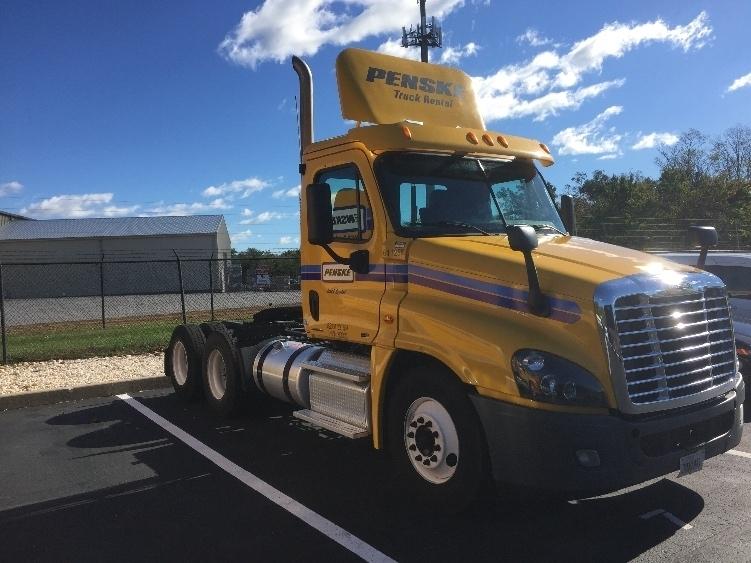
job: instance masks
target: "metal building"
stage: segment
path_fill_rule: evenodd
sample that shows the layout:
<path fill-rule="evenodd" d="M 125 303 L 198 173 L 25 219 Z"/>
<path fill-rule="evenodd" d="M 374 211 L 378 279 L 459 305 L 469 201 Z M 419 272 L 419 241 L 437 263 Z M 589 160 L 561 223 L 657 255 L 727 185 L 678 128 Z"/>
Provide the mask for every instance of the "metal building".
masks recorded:
<path fill-rule="evenodd" d="M 16 219 L 0 224 L 0 262 L 5 265 L 3 270 L 5 295 L 9 298 L 26 298 L 95 295 L 101 291 L 100 282 L 103 276 L 108 294 L 148 294 L 174 292 L 179 288 L 176 257 L 180 258 L 186 291 L 207 291 L 212 284 L 215 291 L 226 290 L 228 261 L 231 256 L 231 242 L 223 215 L 202 216 L 177 216 L 33 220 Z M 209 259 L 215 260 L 210 267 Z"/>
<path fill-rule="evenodd" d="M 0 227 L 12 221 L 23 220 L 30 220 L 29 218 L 0 210 Z"/>

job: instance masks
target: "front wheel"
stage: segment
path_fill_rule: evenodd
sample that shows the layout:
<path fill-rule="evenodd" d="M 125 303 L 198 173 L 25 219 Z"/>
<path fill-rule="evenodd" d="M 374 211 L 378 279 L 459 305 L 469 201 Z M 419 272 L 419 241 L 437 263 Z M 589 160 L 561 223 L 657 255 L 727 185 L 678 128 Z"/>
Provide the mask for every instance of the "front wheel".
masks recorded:
<path fill-rule="evenodd" d="M 467 389 L 449 374 L 435 368 L 421 367 L 411 371 L 398 383 L 389 402 L 387 417 L 387 446 L 409 495 L 418 497 L 420 501 L 446 512 L 458 512 L 468 507 L 489 491 L 489 465 L 485 442 L 478 417 L 467 396 Z"/>

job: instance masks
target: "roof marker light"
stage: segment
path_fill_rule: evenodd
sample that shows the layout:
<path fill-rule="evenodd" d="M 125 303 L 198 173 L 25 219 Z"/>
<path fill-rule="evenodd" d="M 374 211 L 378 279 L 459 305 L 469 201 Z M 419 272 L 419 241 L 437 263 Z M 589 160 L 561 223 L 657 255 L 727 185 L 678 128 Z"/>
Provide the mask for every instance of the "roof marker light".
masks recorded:
<path fill-rule="evenodd" d="M 482 135 L 483 142 L 484 141 L 487 145 L 492 146 L 494 144 L 491 136 L 487 133 L 486 133 Z"/>
<path fill-rule="evenodd" d="M 412 140 L 412 133 L 409 127 L 405 125 L 402 125 L 401 129 L 403 134 L 406 139 L 411 140 Z"/>
<path fill-rule="evenodd" d="M 498 143 L 504 147 L 504 148 L 508 148 L 509 146 L 509 144 L 506 138 L 502 135 L 498 135 L 497 138 Z"/>
<path fill-rule="evenodd" d="M 479 142 L 475 133 L 471 131 L 467 133 L 466 138 L 469 142 L 476 145 Z"/>
<path fill-rule="evenodd" d="M 546 144 L 542 143 L 539 144 L 539 145 L 543 150 L 545 152 L 550 155 L 551 153 L 550 149 L 548 148 Z"/>

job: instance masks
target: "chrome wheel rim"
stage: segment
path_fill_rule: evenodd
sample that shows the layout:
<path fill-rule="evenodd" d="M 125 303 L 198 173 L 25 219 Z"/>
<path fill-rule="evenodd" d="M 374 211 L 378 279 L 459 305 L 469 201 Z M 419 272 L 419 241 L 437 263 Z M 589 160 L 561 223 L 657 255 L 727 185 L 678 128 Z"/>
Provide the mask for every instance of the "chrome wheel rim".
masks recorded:
<path fill-rule="evenodd" d="M 437 400 L 427 397 L 421 397 L 413 402 L 408 409 L 404 421 L 404 446 L 409 459 L 416 472 L 425 480 L 434 484 L 441 484 L 452 478 L 456 471 L 459 460 L 459 439 L 455 424 L 447 410 Z"/>
<path fill-rule="evenodd" d="M 226 366 L 222 355 L 219 350 L 212 350 L 209 354 L 207 364 L 207 377 L 209 385 L 209 389 L 213 397 L 218 400 L 221 400 L 225 394 L 227 377 Z"/>
<path fill-rule="evenodd" d="M 186 383 L 188 376 L 188 358 L 186 349 L 182 341 L 177 340 L 173 346 L 172 355 L 172 366 L 173 374 L 176 382 L 180 387 Z"/>

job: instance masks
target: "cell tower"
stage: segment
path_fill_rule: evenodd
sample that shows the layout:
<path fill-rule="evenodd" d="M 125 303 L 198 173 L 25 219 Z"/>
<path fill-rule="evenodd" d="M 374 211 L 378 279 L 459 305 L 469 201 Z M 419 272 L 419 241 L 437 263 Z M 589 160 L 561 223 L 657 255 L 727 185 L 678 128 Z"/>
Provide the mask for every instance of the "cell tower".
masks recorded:
<path fill-rule="evenodd" d="M 437 48 L 442 48 L 442 32 L 441 28 L 436 22 L 435 17 L 430 17 L 430 23 L 427 22 L 425 4 L 426 0 L 419 0 L 421 20 L 416 29 L 410 25 L 409 31 L 403 26 L 402 47 L 409 47 L 420 46 L 421 50 L 421 61 L 428 63 L 428 50 L 430 47 Z"/>

